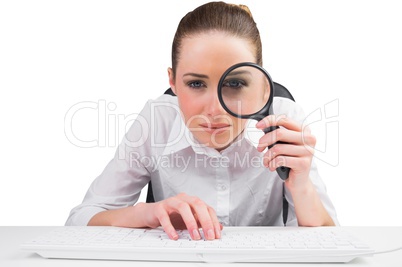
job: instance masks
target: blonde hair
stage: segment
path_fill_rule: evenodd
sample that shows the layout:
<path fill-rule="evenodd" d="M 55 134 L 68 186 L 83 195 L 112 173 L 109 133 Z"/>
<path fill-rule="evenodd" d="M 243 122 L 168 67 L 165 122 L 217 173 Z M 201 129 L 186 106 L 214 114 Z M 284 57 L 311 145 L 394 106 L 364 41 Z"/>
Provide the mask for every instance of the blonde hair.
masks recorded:
<path fill-rule="evenodd" d="M 242 9 L 248 13 L 251 18 L 253 18 L 252 14 L 249 8 L 248 7 L 248 6 L 242 4 L 236 5 L 237 4 L 232 4 L 232 5 L 240 7 Z"/>
<path fill-rule="evenodd" d="M 245 5 L 228 4 L 223 2 L 211 2 L 200 6 L 187 14 L 180 20 L 172 45 L 172 66 L 173 74 L 175 74 L 180 54 L 181 45 L 183 38 L 196 34 L 213 30 L 223 31 L 232 35 L 249 41 L 255 48 L 255 56 L 257 64 L 262 65 L 262 48 L 260 36 L 258 29 L 249 8 Z"/>

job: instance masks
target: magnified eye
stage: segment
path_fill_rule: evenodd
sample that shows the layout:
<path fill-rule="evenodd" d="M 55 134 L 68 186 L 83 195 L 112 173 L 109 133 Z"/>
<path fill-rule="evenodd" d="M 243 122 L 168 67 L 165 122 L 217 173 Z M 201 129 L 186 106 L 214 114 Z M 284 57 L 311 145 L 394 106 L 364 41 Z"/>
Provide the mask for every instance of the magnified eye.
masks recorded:
<path fill-rule="evenodd" d="M 219 81 L 218 90 L 218 95 L 220 102 L 225 110 L 232 115 L 240 115 L 244 118 L 257 118 L 259 115 L 266 116 L 269 110 L 267 108 L 272 104 L 271 89 L 271 81 L 268 73 L 258 65 L 246 62 L 234 65 L 225 72 Z M 265 106 L 268 107 L 264 109 Z"/>
<path fill-rule="evenodd" d="M 226 87 L 230 88 L 231 89 L 241 89 L 244 85 L 245 87 L 245 82 L 241 80 L 237 79 L 230 79 L 232 80 L 228 80 L 223 83 L 223 86 Z"/>

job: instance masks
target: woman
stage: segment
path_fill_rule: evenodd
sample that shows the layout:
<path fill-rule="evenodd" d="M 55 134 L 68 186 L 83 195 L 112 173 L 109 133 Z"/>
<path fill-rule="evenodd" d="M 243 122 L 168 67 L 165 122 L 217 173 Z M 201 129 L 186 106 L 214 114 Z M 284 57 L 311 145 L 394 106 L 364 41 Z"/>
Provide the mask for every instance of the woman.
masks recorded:
<path fill-rule="evenodd" d="M 283 182 L 275 171 L 278 166 L 286 166 L 290 168 L 289 178 L 285 181 L 285 195 L 289 205 L 288 225 L 312 226 L 337 225 L 336 213 L 323 184 L 312 161 L 315 138 L 301 124 L 304 118 L 301 109 L 291 100 L 274 98 L 274 114 L 265 118 L 257 124 L 259 140 L 253 142 L 248 121 L 232 117 L 221 107 L 217 95 L 217 86 L 222 73 L 232 65 L 242 62 L 254 62 L 262 66 L 262 51 L 259 33 L 248 7 L 219 2 L 202 5 L 185 16 L 179 24 L 172 46 L 172 68 L 168 69 L 169 83 L 176 96 L 164 95 L 156 100 L 148 102 L 133 124 L 120 145 L 114 158 L 90 187 L 82 204 L 72 209 L 66 225 L 110 225 L 126 227 L 162 227 L 172 240 L 179 238 L 176 229 L 186 228 L 194 240 L 201 239 L 200 230 L 201 227 L 206 239 L 220 238 L 223 225 L 282 225 L 282 202 Z M 141 190 L 151 180 L 156 203 L 137 203 Z M 261 130 L 270 126 L 281 126 L 278 130 L 265 134 Z M 266 150 L 271 145 L 279 141 L 284 142 Z"/>

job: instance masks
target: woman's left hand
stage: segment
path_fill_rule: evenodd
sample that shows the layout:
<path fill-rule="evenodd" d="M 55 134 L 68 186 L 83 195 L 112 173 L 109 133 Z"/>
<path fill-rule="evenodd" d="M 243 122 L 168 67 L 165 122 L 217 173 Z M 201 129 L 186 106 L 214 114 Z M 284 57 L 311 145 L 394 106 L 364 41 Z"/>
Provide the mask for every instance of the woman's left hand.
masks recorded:
<path fill-rule="evenodd" d="M 281 127 L 261 137 L 257 148 L 261 153 L 266 148 L 274 144 L 264 155 L 263 161 L 264 165 L 272 171 L 281 166 L 285 166 L 290 168 L 289 176 L 285 183 L 286 187 L 291 191 L 295 212 L 299 226 L 322 226 L 326 225 L 331 226 L 335 225 L 322 203 L 320 198 L 314 186 L 309 177 L 316 139 L 308 128 L 293 120 L 283 116 L 276 116 L 272 115 L 266 117 L 255 126 L 262 130 L 268 127 L 275 126 Z M 284 143 L 276 143 L 280 141 Z"/>
<path fill-rule="evenodd" d="M 269 146 L 275 144 L 264 155 L 263 164 L 272 171 L 281 166 L 285 166 L 290 168 L 289 177 L 285 182 L 289 189 L 301 189 L 307 185 L 309 181 L 309 177 L 310 169 L 316 143 L 316 138 L 311 133 L 310 129 L 291 119 L 283 116 L 269 115 L 255 125 L 257 128 L 262 130 L 268 127 L 275 126 L 280 126 L 280 128 L 266 134 L 260 138 L 257 149 L 261 152 Z M 280 141 L 284 143 L 276 143 Z"/>

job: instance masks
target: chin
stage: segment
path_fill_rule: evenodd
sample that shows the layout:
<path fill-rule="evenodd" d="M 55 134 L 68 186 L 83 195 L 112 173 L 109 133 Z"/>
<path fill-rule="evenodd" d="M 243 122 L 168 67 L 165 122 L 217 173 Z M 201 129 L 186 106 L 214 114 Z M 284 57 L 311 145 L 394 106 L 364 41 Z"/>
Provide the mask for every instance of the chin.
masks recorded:
<path fill-rule="evenodd" d="M 228 137 L 230 136 L 223 137 L 225 136 L 218 136 L 220 137 L 208 135 L 210 136 L 207 136 L 209 137 L 203 136 L 199 138 L 195 137 L 204 145 L 213 148 L 219 151 L 224 149 L 228 147 L 233 141 L 233 138 Z"/>

